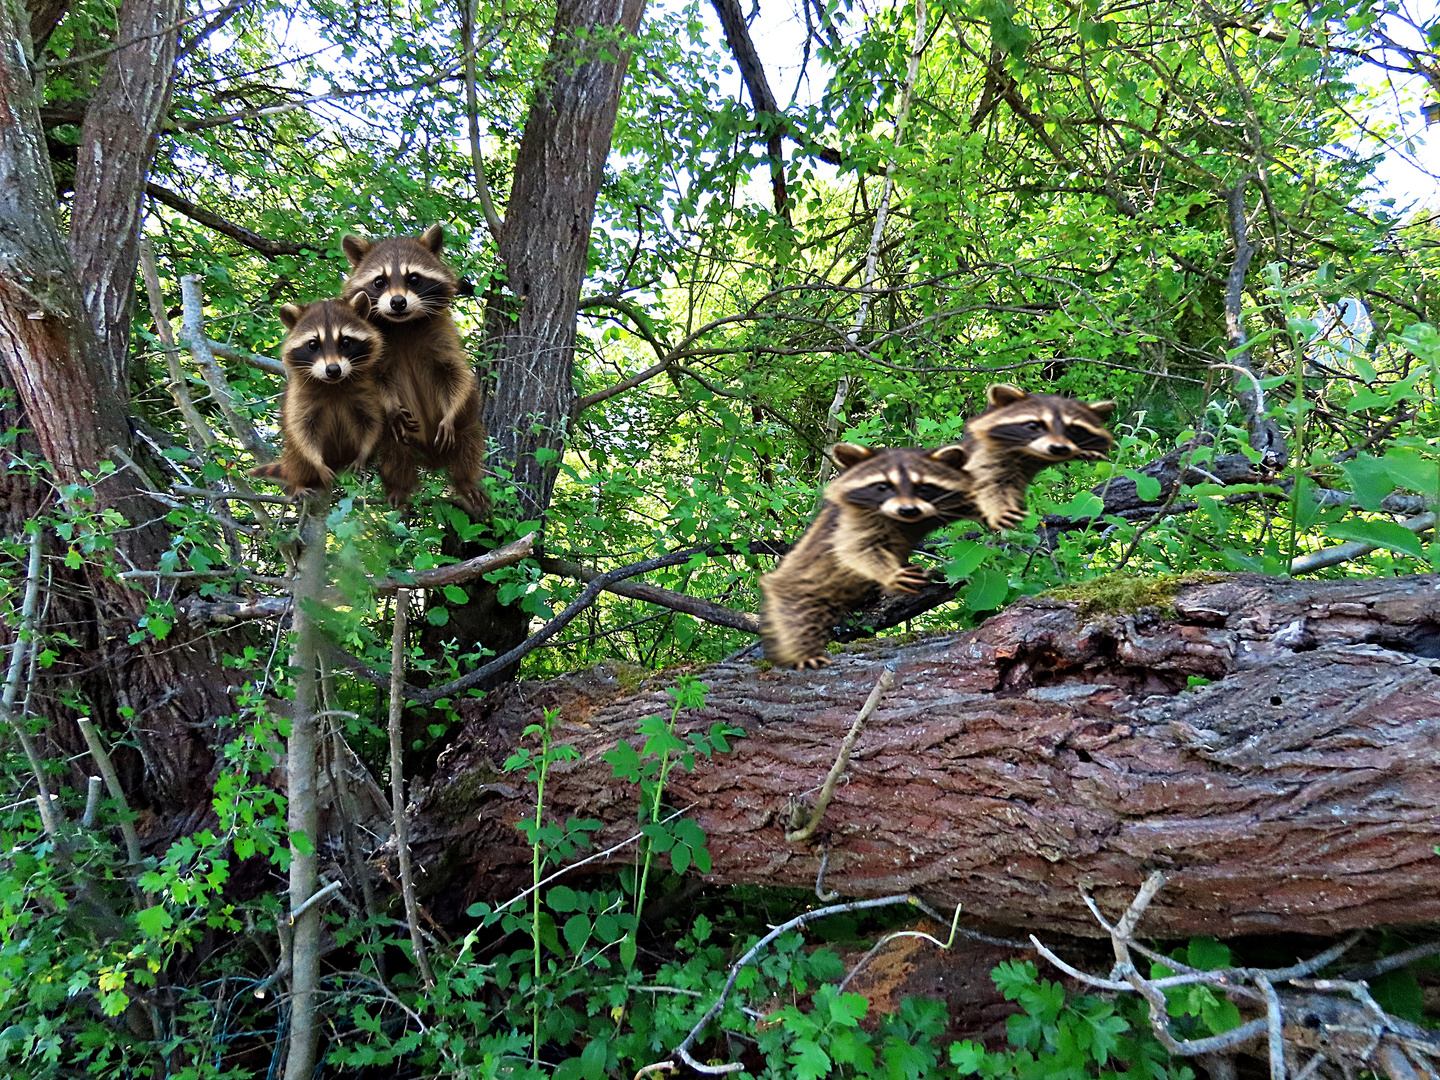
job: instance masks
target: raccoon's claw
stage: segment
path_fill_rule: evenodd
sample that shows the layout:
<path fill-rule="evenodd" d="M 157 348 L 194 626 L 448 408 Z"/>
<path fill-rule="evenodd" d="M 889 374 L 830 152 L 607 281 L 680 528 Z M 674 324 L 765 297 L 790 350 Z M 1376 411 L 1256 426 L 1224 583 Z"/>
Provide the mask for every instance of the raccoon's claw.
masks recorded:
<path fill-rule="evenodd" d="M 442 450 L 447 450 L 455 444 L 454 420 L 447 417 L 439 423 L 434 441 L 435 447 Z"/>
<path fill-rule="evenodd" d="M 1016 528 L 1026 517 L 1026 510 L 1012 508 L 995 515 L 991 521 L 987 522 L 991 528 L 997 531 Z"/>
<path fill-rule="evenodd" d="M 917 594 L 919 589 L 929 583 L 929 573 L 924 569 L 912 566 L 906 566 L 901 569 L 893 585 L 895 590 L 911 594 Z"/>
<path fill-rule="evenodd" d="M 804 670 L 806 669 L 817 670 L 822 667 L 829 666 L 832 662 L 828 656 L 824 655 L 818 655 L 798 662 L 795 667 L 799 670 Z"/>
<path fill-rule="evenodd" d="M 419 432 L 419 423 L 408 409 L 401 407 L 390 418 L 390 428 L 392 436 L 399 442 L 408 443 L 413 435 Z"/>

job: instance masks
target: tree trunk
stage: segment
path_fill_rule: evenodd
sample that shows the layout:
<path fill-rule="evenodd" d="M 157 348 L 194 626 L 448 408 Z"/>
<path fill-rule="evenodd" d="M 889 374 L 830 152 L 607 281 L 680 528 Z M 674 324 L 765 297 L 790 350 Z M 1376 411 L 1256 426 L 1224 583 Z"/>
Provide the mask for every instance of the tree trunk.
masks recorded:
<path fill-rule="evenodd" d="M 500 251 L 511 292 L 520 302 L 518 317 L 505 319 L 493 389 L 485 405 L 486 428 L 499 447 L 499 462 L 511 470 L 526 518 L 542 519 L 549 503 L 575 391 L 572 371 L 579 289 L 586 271 L 595 203 L 611 141 L 628 55 L 629 39 L 638 31 L 644 0 L 559 0 L 546 71 L 530 109 L 518 154 Z M 541 448 L 555 452 L 548 461 L 534 456 Z"/>
<path fill-rule="evenodd" d="M 115 40 L 132 43 L 110 54 L 86 112 L 78 147 L 70 232 L 72 257 L 103 362 L 115 387 L 128 402 L 130 314 L 134 298 L 141 203 L 155 143 L 154 135 L 168 106 L 178 45 L 178 29 L 174 28 L 185 10 L 184 0 L 126 0 L 120 11 Z"/>
<path fill-rule="evenodd" d="M 1168 868 L 1174 877 L 1146 916 L 1146 932 L 1159 936 L 1287 931 L 1330 934 L 1349 928 L 1440 920 L 1433 848 L 1440 839 L 1440 676 L 1440 576 L 1312 582 L 1252 575 L 1206 575 L 1176 590 L 1157 582 L 1151 606 L 1127 613 L 1082 615 L 1078 603 L 1041 598 L 1020 602 L 973 631 L 900 646 L 884 640 L 853 647 L 821 673 L 766 671 L 754 662 L 727 662 L 698 673 L 709 689 L 706 707 L 680 719 L 686 733 L 723 721 L 747 729 L 734 751 L 672 776 L 666 802 L 689 810 L 708 835 L 715 882 L 811 887 L 820 852 L 784 840 L 794 802 L 812 798 L 857 710 L 889 660 L 898 676 L 865 731 L 820 828 L 831 844 L 827 887 L 855 897 L 914 890 L 940 908 L 962 903 L 968 917 L 1044 933 L 1099 934 L 1081 891 L 1118 916 L 1151 868 Z M 629 694 L 604 670 L 506 689 L 470 707 L 466 729 L 421 797 L 413 838 L 437 914 L 454 916 L 476 898 L 506 899 L 528 882 L 530 854 L 513 824 L 533 810 L 533 792 L 497 768 L 544 707 L 564 709 L 556 741 L 575 745 L 580 759 L 554 768 L 545 792 L 553 816 L 604 820 L 597 848 L 622 840 L 635 830 L 635 791 L 600 757 L 647 716 L 669 711 L 663 677 Z M 1214 682 L 1187 689 L 1192 676 Z"/>
<path fill-rule="evenodd" d="M 98 463 L 117 458 L 110 448 L 130 449 L 127 388 L 115 384 L 115 369 L 93 329 L 102 320 L 85 306 L 86 295 L 103 305 L 129 287 L 135 275 L 136 210 L 150 151 L 116 144 L 106 135 L 97 165 L 114 172 L 94 182 L 111 207 L 67 248 L 56 223 L 53 180 L 26 56 L 7 48 L 0 59 L 0 338 L 3 342 L 4 383 L 17 392 L 23 449 L 37 452 L 51 467 L 62 498 L 58 506 L 48 484 L 35 484 L 20 470 L 7 470 L 0 493 L 0 527 L 11 535 L 42 507 L 71 518 L 96 510 L 116 510 L 134 527 L 104 529 L 130 566 L 150 569 L 169 546 L 162 506 L 149 499 L 135 474 L 127 468 L 96 480 Z M 202 735 L 216 717 L 232 711 L 216 639 L 200 636 L 188 641 L 177 630 L 165 641 L 126 642 L 146 608 L 145 595 L 105 576 L 96 558 L 69 577 L 57 566 L 49 619 L 77 640 L 48 671 L 36 697 L 53 719 L 68 714 L 57 702 L 59 690 L 81 690 L 97 727 L 127 731 L 140 748 L 115 755 L 133 805 L 173 810 L 207 804 L 211 755 Z M 0 35 L 28 50 L 29 30 L 21 6 L 7 3 L 0 12 Z M 119 100 L 144 93 L 139 72 L 114 81 L 104 78 Z M 129 343 L 127 306 L 107 326 L 107 341 Z M 71 724 L 49 732 L 71 752 L 84 746 Z M 80 287 L 75 265 L 79 260 L 110 277 Z M 169 68 L 149 74 L 150 83 L 169 86 Z M 150 135 L 131 123 L 124 130 L 144 144 Z M 129 49 L 112 54 L 111 63 L 130 64 Z M 134 728 L 119 718 L 121 708 L 133 710 Z M 128 245 L 128 263 L 113 254 Z M 116 207 L 132 206 L 128 219 Z"/>

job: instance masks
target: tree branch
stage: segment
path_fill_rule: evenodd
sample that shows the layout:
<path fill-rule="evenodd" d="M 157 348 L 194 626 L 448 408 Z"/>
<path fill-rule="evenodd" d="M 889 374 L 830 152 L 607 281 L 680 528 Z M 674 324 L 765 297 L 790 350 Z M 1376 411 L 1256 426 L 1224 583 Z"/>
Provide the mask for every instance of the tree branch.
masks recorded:
<path fill-rule="evenodd" d="M 153 199 L 212 230 L 237 241 L 271 259 L 284 255 L 298 257 L 317 250 L 289 242 L 272 240 L 228 220 L 153 182 L 147 182 L 145 190 Z"/>
<path fill-rule="evenodd" d="M 759 634 L 759 621 L 754 615 L 738 611 L 672 590 L 637 582 L 615 581 L 604 587 L 606 591 L 687 614 L 704 621 L 753 634 Z M 601 576 L 599 572 L 591 570 L 577 563 L 541 555 L 538 562 L 545 573 L 591 582 Z"/>
<path fill-rule="evenodd" d="M 461 0 L 462 28 L 464 47 L 466 106 L 472 165 L 477 193 L 486 223 L 497 246 L 502 243 L 504 224 L 497 211 L 486 179 L 479 134 L 475 65 L 475 30 L 478 0 Z"/>

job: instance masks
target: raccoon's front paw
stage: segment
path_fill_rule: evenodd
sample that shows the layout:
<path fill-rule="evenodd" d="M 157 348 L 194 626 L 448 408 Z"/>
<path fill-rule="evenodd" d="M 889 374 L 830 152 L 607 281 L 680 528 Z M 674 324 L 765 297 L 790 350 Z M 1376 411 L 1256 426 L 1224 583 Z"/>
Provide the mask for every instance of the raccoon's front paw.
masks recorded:
<path fill-rule="evenodd" d="M 927 571 L 921 568 L 907 565 L 900 570 L 891 586 L 893 590 L 912 594 L 916 594 L 923 587 L 929 583 L 929 575 Z"/>
<path fill-rule="evenodd" d="M 418 422 L 407 408 L 400 407 L 392 415 L 389 422 L 391 434 L 395 440 L 401 443 L 409 443 L 413 436 L 419 432 L 419 426 Z"/>
<path fill-rule="evenodd" d="M 1075 455 L 1077 460 L 1092 461 L 1099 461 L 1107 459 L 1107 452 L 1096 450 L 1084 450 L 1079 452 Z"/>
<path fill-rule="evenodd" d="M 437 449 L 447 450 L 453 446 L 455 442 L 454 418 L 446 418 L 441 420 L 437 428 L 434 444 Z"/>
<path fill-rule="evenodd" d="M 795 666 L 797 670 L 817 670 L 825 666 L 829 666 L 832 662 L 828 656 L 822 654 L 799 661 Z"/>
<path fill-rule="evenodd" d="M 997 531 L 1015 528 L 1026 518 L 1026 509 L 1010 507 L 988 516 L 986 522 L 988 526 Z"/>

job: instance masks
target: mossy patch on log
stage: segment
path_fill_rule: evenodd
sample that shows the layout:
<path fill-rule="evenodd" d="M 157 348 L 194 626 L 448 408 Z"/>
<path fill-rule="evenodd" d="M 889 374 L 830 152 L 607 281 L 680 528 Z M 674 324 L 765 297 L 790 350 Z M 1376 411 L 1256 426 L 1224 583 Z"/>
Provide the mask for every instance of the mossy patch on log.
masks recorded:
<path fill-rule="evenodd" d="M 1147 576 L 1124 573 L 1115 573 L 1051 590 L 1041 595 L 1063 602 L 1076 604 L 1079 615 L 1083 618 L 1104 614 L 1127 614 L 1146 608 L 1155 608 L 1167 614 L 1174 614 L 1174 598 L 1183 587 L 1217 582 L 1225 579 L 1226 575 L 1211 572 L 1197 571 L 1178 575 L 1170 574 Z"/>

